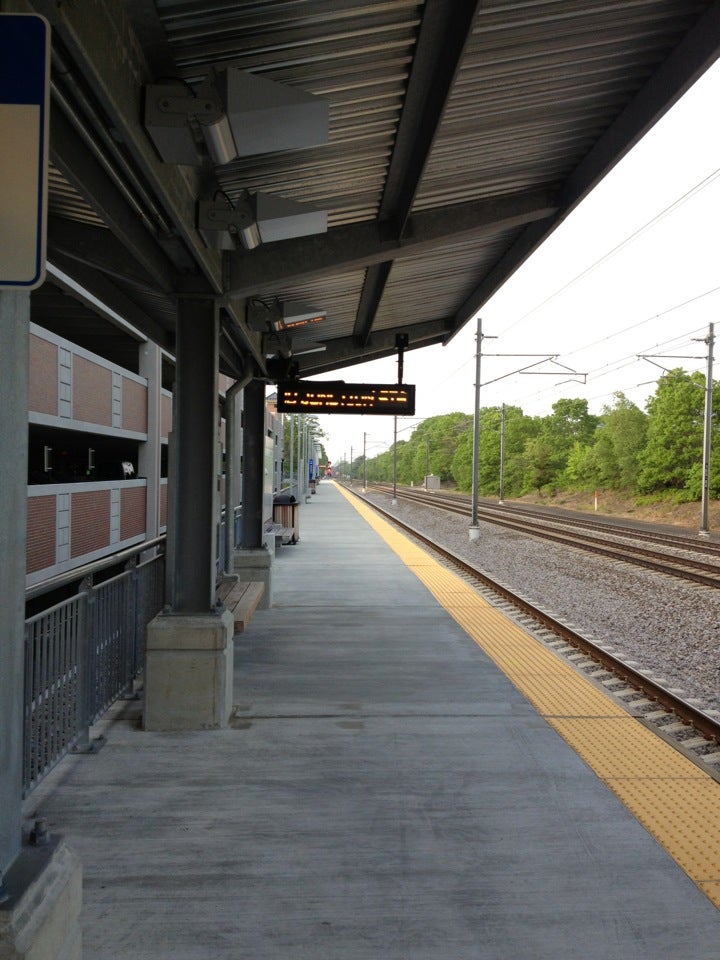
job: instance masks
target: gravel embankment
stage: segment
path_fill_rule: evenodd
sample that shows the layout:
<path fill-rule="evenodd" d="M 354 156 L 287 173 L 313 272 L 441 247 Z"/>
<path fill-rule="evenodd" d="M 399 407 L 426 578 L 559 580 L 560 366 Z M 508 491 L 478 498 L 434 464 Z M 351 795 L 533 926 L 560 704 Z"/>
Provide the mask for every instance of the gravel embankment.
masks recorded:
<path fill-rule="evenodd" d="M 467 518 L 401 501 L 393 508 L 387 496 L 371 495 L 370 499 L 472 563 L 536 605 L 595 641 L 612 644 L 618 656 L 638 662 L 639 667 L 665 679 L 668 686 L 682 688 L 685 696 L 699 699 L 705 709 L 720 710 L 720 659 L 717 654 L 720 637 L 720 590 L 687 583 L 625 564 L 596 557 L 481 522 L 479 541 L 469 542 Z"/>

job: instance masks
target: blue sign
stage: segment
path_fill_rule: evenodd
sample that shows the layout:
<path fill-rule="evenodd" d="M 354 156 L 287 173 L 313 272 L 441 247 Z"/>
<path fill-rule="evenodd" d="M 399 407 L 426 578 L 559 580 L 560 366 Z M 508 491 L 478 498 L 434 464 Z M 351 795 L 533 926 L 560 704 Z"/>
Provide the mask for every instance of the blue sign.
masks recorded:
<path fill-rule="evenodd" d="M 50 28 L 45 18 L 32 14 L 0 14 L 0 185 L 0 286 L 31 289 L 43 283 L 45 270 L 47 199 L 48 131 L 50 60 Z"/>
<path fill-rule="evenodd" d="M 314 461 L 311 457 L 308 462 L 309 466 L 309 480 L 312 480 L 314 477 Z"/>

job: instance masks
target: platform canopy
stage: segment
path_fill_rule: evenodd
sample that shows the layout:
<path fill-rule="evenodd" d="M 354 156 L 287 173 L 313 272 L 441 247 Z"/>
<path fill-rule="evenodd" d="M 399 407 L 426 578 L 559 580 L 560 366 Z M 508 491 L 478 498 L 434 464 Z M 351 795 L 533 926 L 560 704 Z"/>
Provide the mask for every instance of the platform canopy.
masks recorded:
<path fill-rule="evenodd" d="M 221 369 L 232 376 L 280 377 L 290 357 L 303 377 L 394 353 L 399 334 L 411 349 L 448 341 L 719 55 L 720 3 L 705 0 L 207 0 L 2 0 L 2 12 L 36 12 L 48 18 L 53 34 L 47 282 L 34 296 L 34 318 L 93 334 L 100 304 L 173 351 L 178 296 L 219 297 L 222 308 Z M 299 112 L 308 93 L 329 106 L 327 142 L 241 155 L 227 161 L 210 148 L 203 110 L 212 113 L 207 84 L 230 72 L 266 80 L 295 92 Z M 163 161 L 158 148 L 159 126 L 147 113 L 148 89 L 159 84 L 196 101 L 175 123 L 201 162 L 191 165 Z M 283 201 L 306 206 L 311 233 L 282 239 L 261 218 Z M 198 225 L 199 202 L 223 205 L 244 223 L 208 232 Z M 308 306 L 295 325 L 282 306 L 290 302 Z"/>

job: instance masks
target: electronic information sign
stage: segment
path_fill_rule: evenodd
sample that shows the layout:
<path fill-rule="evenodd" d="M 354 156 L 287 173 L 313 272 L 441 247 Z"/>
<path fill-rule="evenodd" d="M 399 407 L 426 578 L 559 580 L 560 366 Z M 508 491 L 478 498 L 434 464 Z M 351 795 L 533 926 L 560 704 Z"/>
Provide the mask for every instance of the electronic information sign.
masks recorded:
<path fill-rule="evenodd" d="M 339 381 L 308 381 L 296 380 L 278 382 L 277 399 L 277 411 L 283 413 L 333 413 L 383 415 L 415 415 L 415 385 L 397 384 L 356 384 Z"/>
<path fill-rule="evenodd" d="M 0 14 L 0 183 L 2 187 L 0 198 L 0 287 L 32 289 L 43 282 L 45 268 L 50 40 L 50 30 L 46 19 L 32 14 Z"/>

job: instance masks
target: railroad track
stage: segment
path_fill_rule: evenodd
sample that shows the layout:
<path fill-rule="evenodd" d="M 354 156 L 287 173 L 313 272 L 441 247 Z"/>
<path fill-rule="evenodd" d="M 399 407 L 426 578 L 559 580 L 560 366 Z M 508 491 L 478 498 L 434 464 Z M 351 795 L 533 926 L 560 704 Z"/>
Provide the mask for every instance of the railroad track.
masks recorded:
<path fill-rule="evenodd" d="M 644 567 L 655 572 L 715 588 L 720 587 L 720 544 L 636 528 L 618 523 L 606 523 L 527 509 L 514 506 L 482 503 L 478 508 L 478 519 L 527 535 L 542 538 L 576 549 L 581 549 L 599 556 Z M 465 516 L 471 518 L 471 503 L 467 497 L 402 488 L 397 490 L 397 498 Z M 373 487 L 376 492 L 390 492 L 392 487 L 380 484 Z"/>
<path fill-rule="evenodd" d="M 494 602 L 529 629 L 561 655 L 566 655 L 575 667 L 590 675 L 595 682 L 599 682 L 635 716 L 673 744 L 720 782 L 720 723 L 720 715 L 714 716 L 658 680 L 615 655 L 609 647 L 594 642 L 493 579 L 469 562 L 397 517 L 357 491 L 349 488 L 360 499 L 390 522 L 430 549 L 484 592 L 491 594 Z M 582 655 L 585 663 L 578 662 L 578 654 Z"/>

